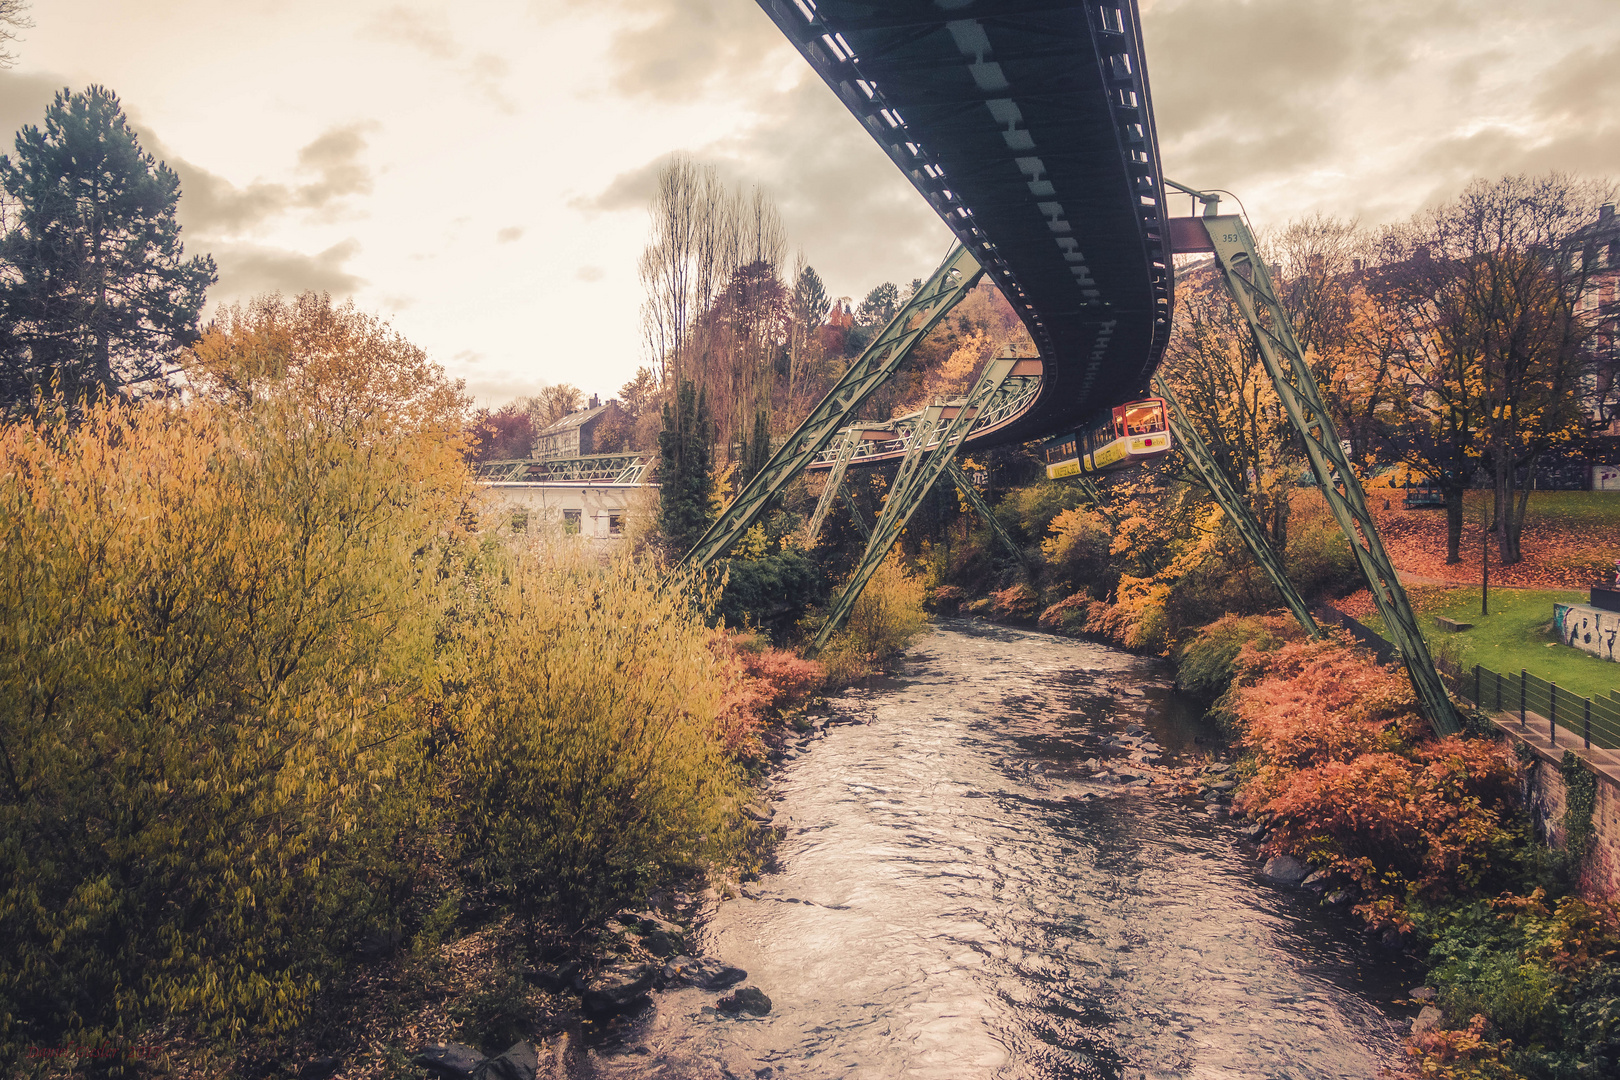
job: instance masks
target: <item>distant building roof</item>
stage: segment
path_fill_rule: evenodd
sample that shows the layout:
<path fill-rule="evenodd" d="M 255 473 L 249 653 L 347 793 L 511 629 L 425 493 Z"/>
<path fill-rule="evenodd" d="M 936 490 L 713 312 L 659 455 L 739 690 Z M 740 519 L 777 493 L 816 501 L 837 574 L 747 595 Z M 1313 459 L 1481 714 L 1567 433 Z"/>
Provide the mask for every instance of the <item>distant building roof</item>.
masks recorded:
<path fill-rule="evenodd" d="M 599 405 L 595 407 L 581 410 L 568 414 L 537 433 L 537 438 L 565 432 L 573 428 L 580 427 L 604 413 L 614 402 L 610 400 L 607 404 Z"/>

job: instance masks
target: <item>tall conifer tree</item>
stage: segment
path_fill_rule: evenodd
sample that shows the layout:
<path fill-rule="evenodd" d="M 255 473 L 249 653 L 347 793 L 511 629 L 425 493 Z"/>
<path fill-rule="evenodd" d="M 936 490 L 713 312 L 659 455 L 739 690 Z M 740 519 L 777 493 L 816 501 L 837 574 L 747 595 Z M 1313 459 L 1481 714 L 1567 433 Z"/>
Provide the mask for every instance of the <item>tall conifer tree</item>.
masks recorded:
<path fill-rule="evenodd" d="M 677 558 L 689 551 L 707 528 L 711 519 L 710 498 L 714 487 L 711 473 L 712 427 L 705 393 L 699 392 L 690 380 L 681 379 L 672 403 L 666 402 L 663 408 L 663 428 L 659 436 L 660 452 L 660 527 L 671 556 Z"/>
<path fill-rule="evenodd" d="M 138 394 L 160 386 L 165 358 L 194 339 L 205 292 L 218 276 L 211 256 L 184 258 L 175 211 L 181 188 L 174 172 L 143 151 L 113 91 L 94 85 L 82 93 L 58 92 L 42 127 L 26 126 L 16 135 L 15 156 L 0 156 L 0 183 L 12 201 L 0 246 L 0 321 L 3 325 L 4 362 L 0 382 L 0 407 L 22 403 L 55 380 L 70 400 L 117 390 Z"/>

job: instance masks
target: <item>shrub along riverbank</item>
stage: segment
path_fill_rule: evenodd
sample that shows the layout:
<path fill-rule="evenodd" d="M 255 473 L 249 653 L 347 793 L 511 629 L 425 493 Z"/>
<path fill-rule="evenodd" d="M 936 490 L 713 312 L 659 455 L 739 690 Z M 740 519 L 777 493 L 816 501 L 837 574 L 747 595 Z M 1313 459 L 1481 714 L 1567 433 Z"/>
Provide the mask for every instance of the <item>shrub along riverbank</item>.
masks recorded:
<path fill-rule="evenodd" d="M 1537 838 L 1519 792 L 1515 756 L 1489 723 L 1475 716 L 1465 735 L 1437 740 L 1420 717 L 1407 678 L 1345 641 L 1308 642 L 1291 616 L 1272 611 L 1278 600 L 1222 517 L 1173 474 L 1152 471 L 1111 486 L 1111 520 L 1073 488 L 1041 481 L 1010 491 L 995 509 L 1002 526 L 1024 548 L 1021 562 L 1004 555 L 989 532 L 958 517 L 913 543 L 930 576 L 932 606 L 1092 638 L 1172 659 L 1181 689 L 1199 699 L 1241 755 L 1235 804 L 1267 856 L 1299 860 L 1313 887 L 1302 896 L 1345 909 L 1387 947 L 1410 950 L 1428 963 L 1433 992 L 1410 1041 L 1414 1069 L 1427 1077 L 1550 1080 L 1620 1075 L 1620 911 L 1611 899 L 1581 895 L 1577 882 L 1593 804 L 1574 797 L 1565 822 L 1566 849 L 1550 850 Z M 1342 596 L 1362 587 L 1347 547 L 1315 491 L 1297 491 L 1290 498 L 1284 549 L 1290 575 L 1310 602 Z M 1565 764 L 1572 791 L 1582 791 L 1583 765 L 1573 757 Z"/>
<path fill-rule="evenodd" d="M 463 461 L 459 395 L 418 351 L 363 315 L 303 298 L 235 316 L 198 347 L 197 398 L 186 403 L 98 404 L 0 428 L 0 1068 L 7 1076 L 74 1072 L 280 1075 L 323 1049 L 386 1063 L 388 1038 L 445 1038 L 462 1022 L 494 1032 L 516 1010 L 538 1024 L 535 990 L 508 985 L 532 955 L 591 954 L 603 916 L 749 869 L 760 855 L 743 810 L 773 726 L 821 685 L 826 672 L 751 635 L 715 627 L 714 584 L 643 558 L 605 563 L 556 538 L 538 542 L 493 527 Z M 833 654 L 850 671 L 903 647 L 920 589 L 890 571 Z"/>
<path fill-rule="evenodd" d="M 1387 946 L 1409 948 L 1427 961 L 1434 997 L 1416 1023 L 1410 1050 L 1421 1074 L 1449 1078 L 1557 1080 L 1620 1074 L 1620 912 L 1613 900 L 1581 895 L 1577 884 L 1593 812 L 1592 798 L 1569 800 L 1563 850 L 1549 850 L 1536 837 L 1518 792 L 1514 753 L 1490 724 L 1476 715 L 1463 735 L 1437 739 L 1421 720 L 1407 677 L 1343 641 L 1309 642 L 1278 619 L 1223 619 L 1195 637 L 1179 656 L 1180 682 L 1211 703 L 1245 753 L 1236 805 L 1255 821 L 1265 854 L 1297 858 L 1316 872 L 1317 893 L 1350 909 Z M 1575 792 L 1595 790 L 1592 774 L 1571 754 L 1564 767 Z"/>

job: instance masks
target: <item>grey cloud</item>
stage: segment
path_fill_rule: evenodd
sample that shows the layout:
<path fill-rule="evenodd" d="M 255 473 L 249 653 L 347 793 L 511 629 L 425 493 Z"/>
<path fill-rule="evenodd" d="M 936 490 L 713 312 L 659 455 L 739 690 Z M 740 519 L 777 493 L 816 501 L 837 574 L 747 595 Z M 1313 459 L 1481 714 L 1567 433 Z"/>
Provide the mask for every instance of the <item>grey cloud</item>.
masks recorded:
<path fill-rule="evenodd" d="M 495 236 L 497 243 L 506 243 L 515 241 L 521 238 L 524 234 L 524 227 L 514 225 L 501 228 L 496 232 Z"/>
<path fill-rule="evenodd" d="M 1617 126 L 1616 102 L 1620 102 L 1620 37 L 1601 46 L 1588 46 L 1575 51 L 1541 76 L 1541 88 L 1534 98 L 1535 107 L 1548 118 L 1575 124 L 1611 129 Z"/>
<path fill-rule="evenodd" d="M 834 294 L 860 295 L 883 280 L 902 282 L 929 275 L 952 244 L 952 236 L 931 208 L 830 90 L 807 71 L 798 86 L 760 99 L 760 118 L 753 127 L 698 154 L 700 161 L 721 155 L 723 171 L 757 183 L 776 199 L 792 242 L 801 247 Z"/>
<path fill-rule="evenodd" d="M 300 205 L 317 209 L 324 208 L 336 198 L 356 194 L 368 194 L 372 188 L 371 170 L 358 159 L 367 146 L 364 134 L 380 126 L 367 120 L 331 129 L 300 150 L 298 159 L 301 170 L 317 175 L 318 179 L 297 189 L 297 199 Z"/>
<path fill-rule="evenodd" d="M 375 39 L 404 45 L 413 48 L 434 59 L 444 61 L 455 60 L 460 50 L 455 44 L 448 17 L 442 12 L 426 13 L 399 5 L 395 5 L 377 13 L 365 33 Z"/>
<path fill-rule="evenodd" d="M 202 167 L 166 151 L 158 137 L 148 130 L 139 130 L 143 146 L 174 169 L 181 182 L 182 192 L 178 212 L 183 228 L 195 234 L 226 236 L 246 234 L 296 207 L 329 215 L 341 209 L 341 198 L 371 192 L 372 170 L 359 159 L 367 145 L 363 134 L 377 127 L 373 122 L 362 122 L 331 129 L 301 149 L 297 160 L 302 171 L 316 175 L 310 183 L 294 185 L 256 181 L 242 188 Z"/>
<path fill-rule="evenodd" d="M 4 145 L 0 147 L 0 152 L 10 153 L 12 149 L 11 134 L 18 131 L 25 125 L 41 126 L 46 110 L 52 102 L 55 94 L 65 88 L 66 84 L 61 78 L 47 74 L 31 74 L 0 70 L 0 135 L 4 135 Z"/>
<path fill-rule="evenodd" d="M 1388 3 L 1343 4 L 1326 0 L 1189 0 L 1179 3 L 1154 5 L 1143 17 L 1156 124 L 1173 175 L 1198 183 L 1198 177 L 1254 177 L 1268 170 L 1297 170 L 1331 155 L 1343 127 L 1346 83 L 1378 73 L 1386 77 L 1411 62 L 1402 45 L 1408 38 L 1392 30 L 1397 14 Z"/>
<path fill-rule="evenodd" d="M 614 5 L 635 24 L 618 32 L 610 48 L 614 89 L 625 94 L 655 96 L 662 100 L 689 100 L 716 86 L 741 82 L 763 71 L 773 51 L 788 48 L 779 31 L 755 4 L 733 0 L 614 0 Z"/>
<path fill-rule="evenodd" d="M 906 281 L 930 273 L 950 247 L 952 236 L 924 200 L 825 85 L 806 70 L 798 85 L 785 91 L 755 92 L 756 122 L 731 137 L 689 151 L 697 161 L 714 166 L 729 183 L 758 185 L 772 197 L 782 214 L 792 244 L 801 248 L 834 293 L 858 296 L 881 280 Z M 576 197 L 569 205 L 585 212 L 645 209 L 656 190 L 657 174 L 670 157 L 664 154 L 618 176 L 596 195 Z"/>
<path fill-rule="evenodd" d="M 429 13 L 399 5 L 395 5 L 378 13 L 362 32 L 362 36 L 411 48 L 436 62 L 450 66 L 468 86 L 482 94 L 505 113 L 516 112 L 516 104 L 505 92 L 502 84 L 509 72 L 509 62 L 496 54 L 485 52 L 467 58 L 463 47 L 455 39 L 448 16 L 442 10 Z"/>
<path fill-rule="evenodd" d="M 487 378 L 467 379 L 465 389 L 473 398 L 476 405 L 492 409 L 497 408 L 521 397 L 533 396 L 550 384 L 543 380 L 507 375 L 493 375 Z M 465 359 L 459 354 L 451 360 L 453 375 L 455 365 L 476 362 Z"/>
<path fill-rule="evenodd" d="M 359 122 L 328 130 L 298 152 L 299 169 L 314 176 L 310 182 L 298 186 L 258 180 L 241 187 L 171 151 L 155 131 L 132 119 L 143 149 L 172 168 L 180 180 L 182 195 L 177 212 L 183 227 L 190 235 L 227 236 L 246 233 L 295 207 L 319 211 L 333 210 L 344 196 L 370 193 L 372 173 L 360 158 L 367 146 L 364 135 L 378 126 L 373 122 Z M 0 133 L 15 131 L 28 124 L 39 125 L 55 95 L 65 85 L 55 76 L 0 71 Z M 125 101 L 125 112 L 135 117 L 137 109 Z"/>
<path fill-rule="evenodd" d="M 669 160 L 670 154 L 665 154 L 638 167 L 620 174 L 613 179 L 605 189 L 595 195 L 581 195 L 570 199 L 568 204 L 571 208 L 586 212 L 610 212 L 644 208 L 649 204 L 657 189 L 659 172 Z"/>
<path fill-rule="evenodd" d="M 341 296 L 353 294 L 366 284 L 365 280 L 347 270 L 344 265 L 358 253 L 360 244 L 351 237 L 313 256 L 288 250 L 248 244 L 217 244 L 210 248 L 219 268 L 219 282 L 214 291 L 216 298 L 243 297 L 278 291 L 289 294 L 310 290 Z"/>

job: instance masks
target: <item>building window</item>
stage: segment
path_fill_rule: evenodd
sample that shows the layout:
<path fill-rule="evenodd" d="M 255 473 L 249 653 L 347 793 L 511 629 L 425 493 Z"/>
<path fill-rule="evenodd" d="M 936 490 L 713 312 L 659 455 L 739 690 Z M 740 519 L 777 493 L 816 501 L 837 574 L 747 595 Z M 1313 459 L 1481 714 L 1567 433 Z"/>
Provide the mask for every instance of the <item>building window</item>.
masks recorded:
<path fill-rule="evenodd" d="M 623 535 L 624 517 L 621 512 L 610 512 L 608 515 L 608 529 L 609 535 L 614 536 Z"/>
<path fill-rule="evenodd" d="M 578 510 L 563 510 L 563 519 L 564 533 L 574 535 L 581 533 L 582 511 Z"/>

